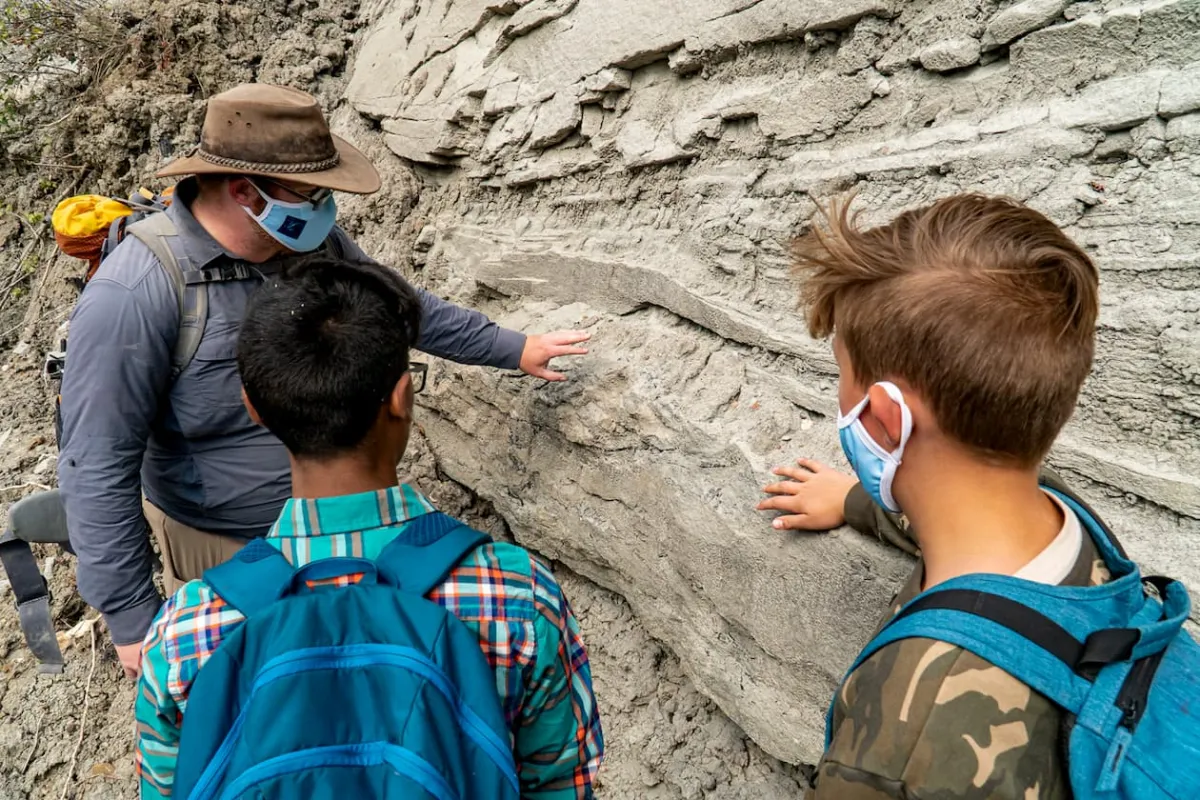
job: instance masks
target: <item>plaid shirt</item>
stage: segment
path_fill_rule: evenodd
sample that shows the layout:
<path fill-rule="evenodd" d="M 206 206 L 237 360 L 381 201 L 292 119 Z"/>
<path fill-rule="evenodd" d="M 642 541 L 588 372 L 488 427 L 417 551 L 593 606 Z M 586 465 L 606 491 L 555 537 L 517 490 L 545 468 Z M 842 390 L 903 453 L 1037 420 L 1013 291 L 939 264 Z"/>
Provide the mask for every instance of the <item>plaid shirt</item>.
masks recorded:
<path fill-rule="evenodd" d="M 586 654 L 576 621 L 554 577 L 542 562 L 521 548 L 501 542 L 475 548 L 428 597 L 459 617 L 479 637 L 481 649 L 496 673 L 496 684 L 510 728 L 523 796 L 549 800 L 575 800 L 592 797 L 591 785 L 602 758 L 603 738 Z M 136 761 L 143 799 L 171 796 L 182 725 L 191 685 L 208 658 L 245 618 L 199 580 L 188 583 L 163 605 L 143 644 L 142 669 L 136 699 Z M 355 556 L 374 560 L 414 517 L 434 510 L 426 497 L 403 484 L 384 491 L 331 498 L 288 501 L 267 539 L 296 567 L 328 556 Z M 353 576 L 337 580 L 345 584 L 358 579 Z"/>

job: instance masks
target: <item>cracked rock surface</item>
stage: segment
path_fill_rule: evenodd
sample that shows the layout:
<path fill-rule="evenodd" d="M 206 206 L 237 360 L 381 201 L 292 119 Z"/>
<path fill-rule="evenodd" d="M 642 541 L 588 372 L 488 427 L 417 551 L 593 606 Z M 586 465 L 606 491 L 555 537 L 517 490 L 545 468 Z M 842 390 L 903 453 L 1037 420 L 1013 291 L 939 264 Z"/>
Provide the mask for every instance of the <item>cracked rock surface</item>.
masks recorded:
<path fill-rule="evenodd" d="M 902 556 L 848 531 L 803 536 L 776 533 L 752 508 L 771 466 L 807 455 L 842 465 L 834 429 L 836 368 L 827 346 L 807 338 L 788 271 L 786 239 L 809 219 L 817 202 L 853 187 L 868 221 L 882 222 L 899 210 L 967 189 L 1012 195 L 1047 213 L 1094 256 L 1103 274 L 1096 368 L 1051 461 L 1094 504 L 1145 567 L 1200 584 L 1200 231 L 1196 223 L 1200 193 L 1200 1 L 1060 2 L 686 0 L 379 0 L 364 5 L 369 25 L 357 54 L 338 124 L 377 153 L 394 153 L 392 193 L 416 205 L 397 231 L 364 226 L 369 251 L 411 269 L 422 284 L 529 332 L 581 326 L 594 334 L 589 357 L 569 364 L 571 382 L 548 387 L 494 372 L 438 365 L 420 411 L 443 470 L 493 504 L 518 539 L 625 598 L 650 633 L 674 651 L 684 672 L 768 753 L 796 764 L 819 758 L 824 706 L 909 565 Z"/>

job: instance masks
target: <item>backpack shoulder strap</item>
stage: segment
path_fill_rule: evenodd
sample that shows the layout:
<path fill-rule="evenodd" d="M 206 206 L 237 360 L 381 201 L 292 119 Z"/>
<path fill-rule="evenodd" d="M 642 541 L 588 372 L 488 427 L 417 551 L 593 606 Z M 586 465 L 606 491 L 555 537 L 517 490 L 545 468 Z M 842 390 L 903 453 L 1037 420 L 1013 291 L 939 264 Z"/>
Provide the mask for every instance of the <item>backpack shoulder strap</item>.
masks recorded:
<path fill-rule="evenodd" d="M 1078 713 L 1086 697 L 1089 681 L 1076 671 L 1075 666 L 1081 659 L 1085 645 L 1057 623 L 1035 610 L 1002 595 L 971 589 L 939 589 L 918 596 L 893 617 L 860 653 L 843 678 L 843 685 L 862 664 L 885 646 L 904 639 L 921 638 L 944 642 L 964 649 L 1000 668 L 1072 713 Z M 835 701 L 828 708 L 826 719 L 826 747 L 830 742 Z"/>
<path fill-rule="evenodd" d="M 867 646 L 856 660 L 854 668 L 888 644 L 906 638 L 927 638 L 947 642 L 967 650 L 1005 670 L 1062 706 L 1076 712 L 1083 695 L 1077 691 L 1087 682 L 1082 673 L 1116 659 L 1122 643 L 1132 649 L 1132 641 L 1113 642 L 1106 637 L 1081 642 L 1051 618 L 1017 601 L 999 594 L 973 589 L 938 589 L 921 595 L 903 608 Z"/>
<path fill-rule="evenodd" d="M 410 521 L 401 536 L 385 547 L 376 560 L 378 571 L 388 582 L 406 592 L 423 596 L 443 582 L 451 570 L 473 549 L 491 540 L 487 534 L 473 529 L 447 515 L 437 512 L 428 512 Z"/>
<path fill-rule="evenodd" d="M 230 560 L 204 572 L 203 579 L 228 605 L 235 608 L 248 618 L 260 612 L 282 597 L 292 580 L 295 570 L 279 550 L 261 539 L 254 539 Z"/>
<path fill-rule="evenodd" d="M 187 274 L 192 271 L 190 262 L 180 245 L 174 224 L 168 215 L 163 213 L 152 213 L 131 226 L 127 230 L 151 250 L 167 275 L 176 293 L 179 305 L 180 323 L 171 360 L 171 380 L 174 381 L 192 360 L 203 336 L 208 314 L 208 295 L 205 281 L 188 281 Z"/>

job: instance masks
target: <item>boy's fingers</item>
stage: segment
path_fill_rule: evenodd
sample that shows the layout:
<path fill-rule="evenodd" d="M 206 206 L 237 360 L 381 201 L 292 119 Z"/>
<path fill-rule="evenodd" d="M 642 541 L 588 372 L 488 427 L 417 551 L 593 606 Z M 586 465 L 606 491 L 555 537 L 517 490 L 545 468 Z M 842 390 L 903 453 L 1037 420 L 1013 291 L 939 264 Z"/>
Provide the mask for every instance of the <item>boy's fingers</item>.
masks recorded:
<path fill-rule="evenodd" d="M 813 473 L 817 473 L 829 469 L 829 467 L 821 462 L 805 458 L 801 458 L 796 461 L 801 466 Z"/>
<path fill-rule="evenodd" d="M 774 474 L 790 478 L 796 481 L 803 482 L 812 477 L 812 472 L 794 467 L 780 466 L 772 470 Z"/>
<path fill-rule="evenodd" d="M 778 482 L 764 486 L 763 491 L 768 494 L 779 495 L 796 495 L 803 487 L 801 484 L 793 482 Z"/>
<path fill-rule="evenodd" d="M 795 508 L 796 499 L 792 496 L 779 496 L 761 500 L 756 507 L 757 510 L 764 511 L 774 510 L 795 512 L 799 509 Z"/>
<path fill-rule="evenodd" d="M 802 514 L 779 517 L 772 522 L 772 526 L 777 530 L 808 530 L 812 527 L 807 523 L 808 518 L 807 515 Z"/>

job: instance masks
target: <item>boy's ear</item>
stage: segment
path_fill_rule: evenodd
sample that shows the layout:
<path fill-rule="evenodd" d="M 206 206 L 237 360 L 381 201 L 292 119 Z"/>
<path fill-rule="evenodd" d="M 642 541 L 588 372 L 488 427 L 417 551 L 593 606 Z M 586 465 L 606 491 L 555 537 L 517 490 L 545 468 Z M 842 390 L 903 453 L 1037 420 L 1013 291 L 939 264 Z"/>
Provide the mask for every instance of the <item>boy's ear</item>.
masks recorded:
<path fill-rule="evenodd" d="M 412 417 L 413 397 L 411 373 L 406 371 L 395 386 L 388 400 L 388 411 L 391 416 L 402 419 L 408 419 Z"/>
<path fill-rule="evenodd" d="M 894 450 L 899 445 L 903 429 L 903 420 L 901 406 L 889 396 L 882 386 L 875 384 L 868 391 L 869 402 L 867 410 L 876 421 L 879 432 L 883 433 L 886 441 L 880 443 L 888 450 Z M 867 431 L 874 435 L 875 431 Z"/>
<path fill-rule="evenodd" d="M 263 423 L 260 416 L 250 400 L 246 392 L 244 386 L 241 391 L 241 395 L 242 401 L 251 419 L 256 425 L 263 426 Z"/>

